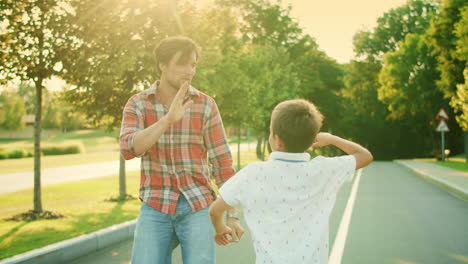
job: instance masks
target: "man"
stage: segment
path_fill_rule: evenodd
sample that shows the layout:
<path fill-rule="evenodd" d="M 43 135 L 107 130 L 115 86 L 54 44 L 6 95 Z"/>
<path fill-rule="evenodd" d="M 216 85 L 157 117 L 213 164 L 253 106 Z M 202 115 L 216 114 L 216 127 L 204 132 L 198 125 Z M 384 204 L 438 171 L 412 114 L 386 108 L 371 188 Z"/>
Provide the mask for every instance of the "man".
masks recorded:
<path fill-rule="evenodd" d="M 155 82 L 150 88 L 131 97 L 124 108 L 120 140 L 121 153 L 127 160 L 136 157 L 142 157 L 141 167 L 140 200 L 143 202 L 137 222 L 132 253 L 132 264 L 156 263 L 170 264 L 173 249 L 180 243 L 184 263 L 203 264 L 215 263 L 213 238 L 214 234 L 208 215 L 208 207 L 215 198 L 215 193 L 211 184 L 210 173 L 219 187 L 234 174 L 231 155 L 218 109 L 214 100 L 189 84 L 194 77 L 200 49 L 194 41 L 185 37 L 171 37 L 162 41 L 155 50 L 156 66 L 160 74 L 160 80 Z M 233 240 L 238 240 L 244 232 L 235 216 L 227 214 L 230 227 L 237 231 Z"/>

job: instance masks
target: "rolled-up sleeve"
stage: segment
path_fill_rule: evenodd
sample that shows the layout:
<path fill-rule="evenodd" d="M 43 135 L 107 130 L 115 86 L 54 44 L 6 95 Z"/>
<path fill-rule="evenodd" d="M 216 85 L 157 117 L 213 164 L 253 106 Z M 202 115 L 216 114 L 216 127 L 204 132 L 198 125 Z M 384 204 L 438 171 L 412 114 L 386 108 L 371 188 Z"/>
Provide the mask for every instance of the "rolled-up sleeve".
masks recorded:
<path fill-rule="evenodd" d="M 211 171 L 211 175 L 215 180 L 216 184 L 219 186 L 221 185 L 234 175 L 235 172 L 232 166 L 232 157 L 227 140 L 221 117 L 216 103 L 212 100 L 210 115 L 206 118 L 204 126 L 204 141 L 208 152 L 209 160 L 212 166 Z"/>
<path fill-rule="evenodd" d="M 144 117 L 142 113 L 142 110 L 138 108 L 137 98 L 138 97 L 134 96 L 129 99 L 123 110 L 123 116 L 120 134 L 119 140 L 120 148 L 121 153 L 125 160 L 129 160 L 139 156 L 135 155 L 133 144 L 134 138 L 139 131 L 144 129 Z M 142 155 L 138 155 L 140 156 L 144 155 L 144 152 Z"/>

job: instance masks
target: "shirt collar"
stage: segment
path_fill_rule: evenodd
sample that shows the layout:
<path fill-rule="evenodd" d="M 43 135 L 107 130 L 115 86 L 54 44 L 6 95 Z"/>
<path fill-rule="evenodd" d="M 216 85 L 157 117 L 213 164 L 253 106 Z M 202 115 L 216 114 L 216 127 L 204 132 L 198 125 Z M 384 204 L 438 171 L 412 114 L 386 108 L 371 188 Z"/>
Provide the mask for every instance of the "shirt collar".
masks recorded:
<path fill-rule="evenodd" d="M 269 157 L 269 160 L 279 160 L 289 162 L 301 162 L 310 161 L 310 154 L 308 153 L 296 153 L 284 152 L 274 151 L 276 152 L 272 152 Z"/>
<path fill-rule="evenodd" d="M 150 88 L 142 92 L 145 96 L 153 96 L 155 95 L 159 85 L 160 81 L 158 80 L 157 79 L 150 87 Z M 190 85 L 189 90 L 189 94 L 192 96 L 199 96 L 201 92 L 194 87 Z"/>

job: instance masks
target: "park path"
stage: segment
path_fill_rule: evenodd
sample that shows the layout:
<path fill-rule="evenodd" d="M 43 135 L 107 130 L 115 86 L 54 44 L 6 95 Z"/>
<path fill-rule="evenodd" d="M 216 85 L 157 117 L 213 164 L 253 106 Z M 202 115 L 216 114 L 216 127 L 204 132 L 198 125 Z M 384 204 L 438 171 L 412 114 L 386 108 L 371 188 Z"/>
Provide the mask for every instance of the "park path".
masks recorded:
<path fill-rule="evenodd" d="M 337 197 L 337 202 L 330 218 L 330 243 L 334 257 L 330 259 L 330 264 L 414 264 L 418 263 L 433 264 L 451 263 L 456 264 L 468 263 L 468 203 L 454 196 L 419 177 L 415 174 L 393 162 L 374 162 L 368 167 L 362 170 L 362 175 L 356 176 L 352 182 L 344 184 Z M 130 239 L 74 260 L 69 264 L 129 264 L 132 245 L 132 240 Z M 216 248 L 217 264 L 251 264 L 256 263 L 249 230 L 246 227 L 246 233 L 240 243 Z M 180 249 L 176 248 L 173 255 L 173 264 L 182 264 Z M 345 212 L 349 209 L 350 199 L 355 200 L 351 208 L 351 213 L 347 218 Z M 343 230 L 344 236 L 338 235 Z M 352 199 L 354 189 L 356 195 Z"/>
<path fill-rule="evenodd" d="M 119 173 L 119 163 L 118 159 L 113 161 L 101 162 L 76 165 L 43 169 L 41 172 L 41 185 L 44 186 L 54 184 L 83 180 L 106 176 Z M 0 174 L 0 194 L 31 188 L 33 188 L 34 181 L 33 183 L 34 176 L 32 171 L 26 172 Z M 140 158 L 136 158 L 131 160 L 126 161 L 126 172 L 136 171 L 140 169 Z M 241 143 L 241 150 L 247 150 L 255 147 L 255 143 Z M 230 147 L 233 154 L 237 152 L 237 144 L 231 144 Z M 236 160 L 236 156 L 233 155 L 233 159 Z"/>

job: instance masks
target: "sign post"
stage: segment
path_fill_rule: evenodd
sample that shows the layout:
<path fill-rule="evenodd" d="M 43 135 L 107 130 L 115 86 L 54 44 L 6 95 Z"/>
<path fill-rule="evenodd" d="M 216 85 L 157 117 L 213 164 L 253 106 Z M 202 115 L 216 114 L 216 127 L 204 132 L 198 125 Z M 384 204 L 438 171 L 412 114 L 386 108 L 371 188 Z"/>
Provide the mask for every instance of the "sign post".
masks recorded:
<path fill-rule="evenodd" d="M 436 131 L 441 132 L 441 160 L 444 161 L 445 161 L 445 137 L 444 132 L 448 132 L 450 130 L 449 129 L 445 121 L 449 119 L 449 117 L 446 111 L 442 108 L 441 108 L 436 116 L 436 120 L 440 120 L 439 124 L 436 129 Z"/>

